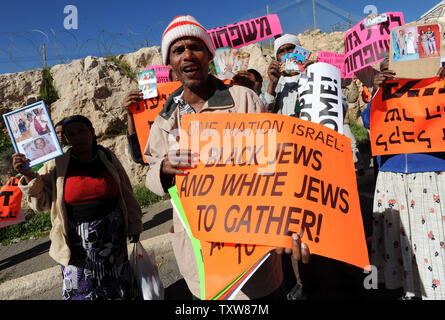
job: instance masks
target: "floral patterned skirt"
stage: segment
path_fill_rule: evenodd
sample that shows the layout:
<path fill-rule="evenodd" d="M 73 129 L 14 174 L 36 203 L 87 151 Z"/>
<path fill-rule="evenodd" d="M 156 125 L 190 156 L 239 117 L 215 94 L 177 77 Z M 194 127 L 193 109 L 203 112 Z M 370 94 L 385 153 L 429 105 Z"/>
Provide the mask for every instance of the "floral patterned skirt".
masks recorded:
<path fill-rule="evenodd" d="M 386 288 L 391 289 L 403 288 L 408 296 L 422 297 L 424 299 L 445 299 L 445 172 L 401 173 L 379 172 L 376 184 L 374 199 L 371 262 L 378 270 L 379 281 L 385 283 Z"/>
<path fill-rule="evenodd" d="M 68 241 L 71 252 L 71 258 L 68 266 L 62 266 L 63 286 L 63 300 L 90 300 L 103 299 L 107 300 L 122 299 L 137 299 L 137 286 L 129 264 L 124 220 L 121 208 L 116 208 L 113 212 L 102 219 L 90 222 L 79 222 L 69 221 Z"/>

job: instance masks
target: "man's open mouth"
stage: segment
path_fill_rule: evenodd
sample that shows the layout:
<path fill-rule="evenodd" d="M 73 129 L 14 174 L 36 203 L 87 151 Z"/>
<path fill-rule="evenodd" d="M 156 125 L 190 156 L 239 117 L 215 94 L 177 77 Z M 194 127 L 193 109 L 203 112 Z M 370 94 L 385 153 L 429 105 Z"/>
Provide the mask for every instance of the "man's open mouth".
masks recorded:
<path fill-rule="evenodd" d="M 198 65 L 190 65 L 192 66 L 187 66 L 182 69 L 184 73 L 188 74 L 192 74 L 198 72 L 200 70 L 200 66 Z"/>

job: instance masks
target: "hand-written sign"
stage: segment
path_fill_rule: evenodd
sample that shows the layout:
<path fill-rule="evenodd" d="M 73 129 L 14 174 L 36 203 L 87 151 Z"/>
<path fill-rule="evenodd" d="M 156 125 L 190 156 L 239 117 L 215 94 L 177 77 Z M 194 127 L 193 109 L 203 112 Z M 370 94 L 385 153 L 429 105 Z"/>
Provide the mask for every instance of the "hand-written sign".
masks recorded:
<path fill-rule="evenodd" d="M 292 117 L 275 114 L 195 114 L 183 116 L 181 128 L 180 148 L 192 150 L 200 154 L 200 163 L 185 176 L 176 175 L 176 186 L 194 238 L 208 241 L 265 245 L 292 248 L 291 233 L 300 233 L 312 252 L 363 267 L 369 264 L 358 195 L 350 142 L 348 138 L 322 125 Z"/>
<path fill-rule="evenodd" d="M 12 177 L 7 181 L 6 185 L 2 186 L 0 190 L 0 221 L 16 220 L 18 218 L 21 208 L 22 192 L 18 186 L 19 177 Z"/>
<path fill-rule="evenodd" d="M 343 119 L 342 96 L 340 72 L 337 68 L 326 63 L 319 62 L 309 66 L 305 75 L 302 75 L 298 84 L 298 88 L 299 100 L 301 109 L 299 118 L 327 126 L 340 133 L 343 133 Z"/>
<path fill-rule="evenodd" d="M 278 35 L 282 34 L 282 29 L 277 13 L 237 23 L 226 26 L 213 29 L 207 31 L 210 35 L 215 49 L 230 46 L 228 47 L 237 48 L 253 43 Z"/>
<path fill-rule="evenodd" d="M 340 70 L 341 79 L 342 78 L 352 78 L 354 73 L 350 73 L 346 74 L 345 67 L 345 57 L 344 53 L 339 53 L 327 51 L 318 51 L 317 56 L 317 62 L 322 62 L 327 63 L 336 67 Z"/>
<path fill-rule="evenodd" d="M 158 92 L 158 96 L 153 98 L 140 101 L 138 105 L 134 105 L 131 110 L 132 111 L 135 127 L 142 155 L 144 154 L 145 148 L 149 137 L 150 129 L 154 121 L 158 114 L 162 109 L 170 94 L 180 87 L 182 84 L 178 81 L 174 82 L 169 82 L 157 85 Z M 148 163 L 144 156 L 142 160 L 146 163 Z"/>
<path fill-rule="evenodd" d="M 370 28 L 365 27 L 365 19 L 363 20 L 347 32 L 345 36 L 345 66 L 347 74 L 357 71 L 367 66 L 375 64 L 381 61 L 387 56 L 389 55 L 390 47 L 390 32 L 392 28 L 404 25 L 403 12 L 388 12 L 386 13 L 388 20 L 377 25 L 369 27 Z"/>
<path fill-rule="evenodd" d="M 378 91 L 371 103 L 370 131 L 372 151 L 372 155 L 382 155 L 408 153 L 437 152 L 445 152 L 445 81 L 440 81 L 435 77 L 426 79 L 404 79 L 389 81 L 382 87 Z"/>

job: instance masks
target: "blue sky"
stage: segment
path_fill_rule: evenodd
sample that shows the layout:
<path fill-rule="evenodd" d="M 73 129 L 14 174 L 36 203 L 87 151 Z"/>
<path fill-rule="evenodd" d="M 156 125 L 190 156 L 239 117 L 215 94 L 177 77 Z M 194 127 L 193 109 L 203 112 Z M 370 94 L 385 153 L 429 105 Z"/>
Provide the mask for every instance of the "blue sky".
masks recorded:
<path fill-rule="evenodd" d="M 16 72 L 42 67 L 43 61 L 41 55 L 42 44 L 46 44 L 48 64 L 53 65 L 91 55 L 100 56 L 108 53 L 117 54 L 135 51 L 145 45 L 159 45 L 163 30 L 176 15 L 192 14 L 208 29 L 222 26 L 266 14 L 266 5 L 270 6 L 270 12 L 278 14 L 284 31 L 297 33 L 313 27 L 312 0 L 257 0 L 253 1 L 231 0 L 218 1 L 204 0 L 164 0 L 156 1 L 130 0 L 126 1 L 108 0 L 54 0 L 46 1 L 19 0 L 15 1 L 3 1 L 0 13 L 0 74 Z M 418 19 L 422 14 L 437 4 L 440 0 L 425 0 L 421 1 L 399 0 L 316 0 L 316 10 L 317 26 L 325 32 L 340 28 L 346 29 L 348 12 L 352 20 L 364 18 L 363 10 L 366 5 L 374 5 L 379 12 L 402 11 L 407 22 Z M 63 12 L 65 5 L 75 5 L 78 11 L 78 30 L 65 30 L 63 23 L 67 15 Z"/>

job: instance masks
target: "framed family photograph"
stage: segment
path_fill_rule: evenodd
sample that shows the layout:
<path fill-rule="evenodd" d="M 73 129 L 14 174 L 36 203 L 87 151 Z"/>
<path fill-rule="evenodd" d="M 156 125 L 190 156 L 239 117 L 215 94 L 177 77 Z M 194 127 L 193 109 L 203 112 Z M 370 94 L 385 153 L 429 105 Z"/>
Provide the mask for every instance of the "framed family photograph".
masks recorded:
<path fill-rule="evenodd" d="M 436 76 L 438 70 L 441 65 L 441 61 L 445 56 L 445 40 L 444 25 L 440 23 L 428 23 L 421 22 L 393 28 L 391 31 L 390 46 L 390 55 L 389 68 L 397 74 L 398 78 L 410 78 L 417 79 L 428 78 Z"/>
<path fill-rule="evenodd" d="M 38 102 L 30 105 L 10 112 L 2 115 L 4 120 L 13 144 L 15 152 L 24 154 L 30 161 L 30 167 L 40 164 L 63 154 L 63 151 L 60 145 L 46 106 L 42 100 Z"/>

